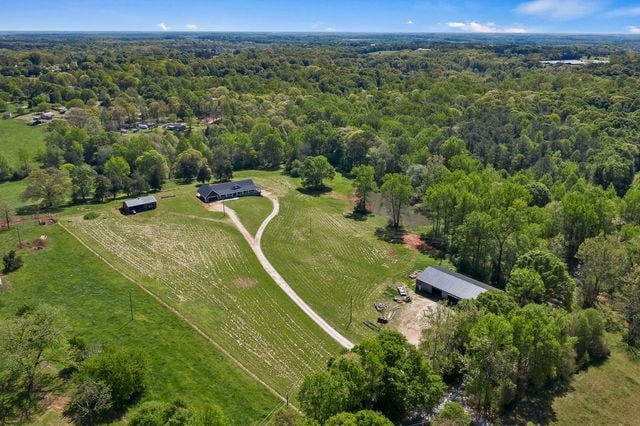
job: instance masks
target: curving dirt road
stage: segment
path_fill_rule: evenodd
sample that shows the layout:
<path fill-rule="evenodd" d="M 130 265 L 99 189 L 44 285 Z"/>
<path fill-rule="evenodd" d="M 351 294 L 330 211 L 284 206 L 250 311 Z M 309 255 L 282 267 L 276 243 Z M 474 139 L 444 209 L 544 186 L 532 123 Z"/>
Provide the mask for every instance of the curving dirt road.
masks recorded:
<path fill-rule="evenodd" d="M 267 192 L 263 191 L 263 196 L 266 196 L 272 202 L 274 206 L 272 211 L 267 218 L 263 221 L 254 238 L 241 222 L 235 211 L 226 205 L 224 210 L 248 243 L 264 269 L 293 302 L 297 305 L 319 326 L 337 342 L 343 347 L 347 349 L 352 349 L 355 345 L 330 325 L 305 302 L 291 287 L 272 265 L 266 257 L 261 248 L 261 237 L 270 221 L 278 215 L 279 211 L 279 203 L 278 198 Z M 216 206 L 215 210 L 222 211 L 221 206 Z"/>

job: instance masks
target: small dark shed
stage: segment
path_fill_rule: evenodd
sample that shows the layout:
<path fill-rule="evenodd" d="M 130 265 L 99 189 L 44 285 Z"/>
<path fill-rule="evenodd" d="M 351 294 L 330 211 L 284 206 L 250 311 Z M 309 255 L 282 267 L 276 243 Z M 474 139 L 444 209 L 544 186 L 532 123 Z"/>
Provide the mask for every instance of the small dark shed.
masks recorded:
<path fill-rule="evenodd" d="M 122 207 L 123 212 L 131 214 L 135 214 L 143 211 L 155 209 L 157 206 L 157 199 L 153 196 L 147 196 L 138 198 L 126 200 L 123 202 Z"/>

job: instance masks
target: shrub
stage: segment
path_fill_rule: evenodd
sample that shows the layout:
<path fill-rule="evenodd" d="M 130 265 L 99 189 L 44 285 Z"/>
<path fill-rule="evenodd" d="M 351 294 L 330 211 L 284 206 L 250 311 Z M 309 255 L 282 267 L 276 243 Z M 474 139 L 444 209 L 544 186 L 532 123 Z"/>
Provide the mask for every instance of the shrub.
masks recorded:
<path fill-rule="evenodd" d="M 9 273 L 14 271 L 18 269 L 22 266 L 23 262 L 21 257 L 16 254 L 15 250 L 11 250 L 3 256 L 3 262 L 4 266 L 3 273 Z"/>
<path fill-rule="evenodd" d="M 88 212 L 82 217 L 86 220 L 92 220 L 98 218 L 100 215 L 100 213 L 96 212 Z"/>
<path fill-rule="evenodd" d="M 65 409 L 65 415 L 73 419 L 75 424 L 90 424 L 95 422 L 106 414 L 111 409 L 113 404 L 110 387 L 102 382 L 89 379 L 79 383 L 73 394 L 70 402 Z"/>
<path fill-rule="evenodd" d="M 471 420 L 470 416 L 460 404 L 453 402 L 447 402 L 434 420 L 432 424 L 438 426 L 464 426 L 469 425 Z"/>

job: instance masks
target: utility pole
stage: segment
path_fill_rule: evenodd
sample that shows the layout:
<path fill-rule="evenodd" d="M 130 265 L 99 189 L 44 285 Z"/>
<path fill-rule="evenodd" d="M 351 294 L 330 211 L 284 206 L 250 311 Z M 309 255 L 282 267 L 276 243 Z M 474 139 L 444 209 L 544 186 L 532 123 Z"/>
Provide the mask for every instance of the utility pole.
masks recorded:
<path fill-rule="evenodd" d="M 351 295 L 350 298 L 350 315 L 349 322 L 346 328 L 349 329 L 350 325 L 352 324 L 353 314 L 353 295 Z"/>
<path fill-rule="evenodd" d="M 223 211 L 223 216 L 226 217 L 226 212 L 224 200 L 222 201 Z"/>
<path fill-rule="evenodd" d="M 132 295 L 132 292 L 130 288 L 129 292 L 130 310 L 130 318 L 132 322 L 134 320 L 133 313 Z"/>
<path fill-rule="evenodd" d="M 311 237 L 311 212 L 309 215 L 309 240 Z"/>
<path fill-rule="evenodd" d="M 19 247 L 23 246 L 22 245 L 20 233 L 18 225 L 16 224 L 15 228 L 16 228 L 17 235 L 19 242 Z"/>

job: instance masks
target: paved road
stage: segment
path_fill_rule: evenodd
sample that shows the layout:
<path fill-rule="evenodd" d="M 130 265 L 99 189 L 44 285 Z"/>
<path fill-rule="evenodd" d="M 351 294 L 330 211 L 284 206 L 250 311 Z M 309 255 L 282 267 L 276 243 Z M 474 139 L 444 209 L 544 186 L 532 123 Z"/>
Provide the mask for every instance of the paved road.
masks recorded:
<path fill-rule="evenodd" d="M 252 249 L 261 264 L 265 270 L 294 303 L 298 305 L 311 319 L 344 348 L 352 349 L 355 345 L 330 325 L 305 302 L 291 287 L 272 265 L 266 257 L 261 248 L 261 237 L 270 221 L 278 215 L 279 211 L 279 202 L 277 198 L 271 194 L 263 191 L 263 195 L 270 199 L 274 206 L 272 211 L 268 217 L 262 223 L 254 238 L 248 231 L 237 216 L 236 212 L 229 208 L 227 203 L 225 210 L 227 214 L 241 233 Z"/>

